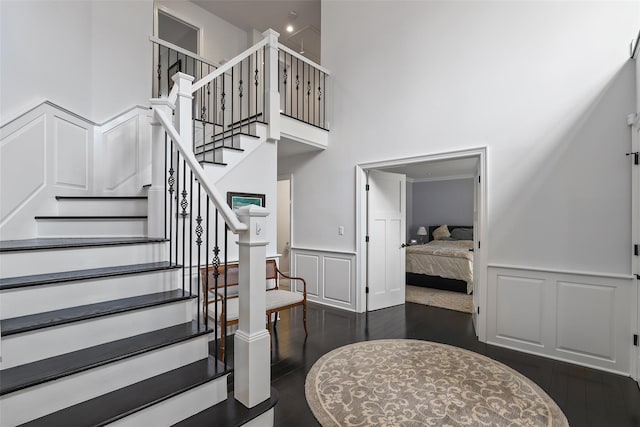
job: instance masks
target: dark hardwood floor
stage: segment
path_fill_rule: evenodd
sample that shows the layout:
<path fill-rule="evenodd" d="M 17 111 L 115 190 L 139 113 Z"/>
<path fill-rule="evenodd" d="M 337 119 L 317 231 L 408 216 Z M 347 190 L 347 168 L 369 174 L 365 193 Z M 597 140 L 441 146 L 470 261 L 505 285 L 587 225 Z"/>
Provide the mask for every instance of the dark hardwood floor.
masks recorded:
<path fill-rule="evenodd" d="M 566 415 L 571 427 L 592 426 L 596 427 L 609 426 L 613 427 L 640 426 L 640 391 L 634 381 L 629 378 L 481 343 L 476 340 L 470 314 L 410 303 L 365 314 L 358 314 L 309 303 L 308 316 L 309 337 L 305 340 L 302 324 L 302 310 L 298 308 L 282 313 L 272 343 L 272 386 L 279 391 L 280 399 L 275 409 L 275 426 L 283 427 L 319 426 L 306 403 L 304 388 L 306 374 L 319 357 L 338 347 L 358 341 L 391 338 L 402 338 L 426 340 L 454 345 L 488 356 L 515 369 L 534 381 L 554 399 Z"/>

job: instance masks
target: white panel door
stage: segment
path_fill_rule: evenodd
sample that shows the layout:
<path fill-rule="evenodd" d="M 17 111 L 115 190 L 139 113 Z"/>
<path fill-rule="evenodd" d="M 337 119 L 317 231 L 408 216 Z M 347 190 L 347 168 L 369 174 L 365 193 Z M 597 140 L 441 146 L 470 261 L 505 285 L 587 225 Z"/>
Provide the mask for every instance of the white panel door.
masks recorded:
<path fill-rule="evenodd" d="M 367 248 L 367 284 L 369 289 L 368 298 L 368 310 L 375 310 L 405 303 L 405 252 L 403 245 L 406 232 L 406 175 L 376 171 L 369 171 L 367 181 L 369 186 L 367 210 L 368 232 L 369 240 Z"/>
<path fill-rule="evenodd" d="M 632 225 L 635 235 L 635 243 L 640 245 L 640 173 L 639 166 L 632 166 L 632 214 L 633 216 Z M 632 312 L 635 316 L 634 335 L 640 335 L 640 280 L 637 278 L 640 273 L 640 256 L 635 256 L 635 261 L 634 272 L 636 276 L 633 282 L 635 297 L 631 307 Z M 632 369 L 631 373 L 638 383 L 640 388 L 640 346 L 637 345 L 632 347 L 632 353 L 633 361 L 631 365 Z M 636 114 L 635 121 L 632 125 L 632 151 L 636 152 L 640 150 L 640 120 Z M 634 337 L 635 341 L 634 344 L 640 344 L 636 341 L 639 339 Z"/>

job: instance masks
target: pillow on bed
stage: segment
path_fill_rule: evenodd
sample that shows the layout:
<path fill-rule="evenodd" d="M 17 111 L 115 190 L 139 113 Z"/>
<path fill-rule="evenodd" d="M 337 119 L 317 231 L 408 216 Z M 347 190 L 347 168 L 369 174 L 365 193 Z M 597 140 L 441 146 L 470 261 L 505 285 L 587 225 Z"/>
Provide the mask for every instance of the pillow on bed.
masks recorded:
<path fill-rule="evenodd" d="M 443 238 L 450 237 L 451 235 L 448 229 L 447 225 L 441 225 L 441 226 L 435 229 L 432 233 L 434 239 L 437 240 L 442 240 Z"/>
<path fill-rule="evenodd" d="M 457 228 L 451 231 L 451 237 L 456 240 L 473 240 L 473 229 L 469 228 Z"/>

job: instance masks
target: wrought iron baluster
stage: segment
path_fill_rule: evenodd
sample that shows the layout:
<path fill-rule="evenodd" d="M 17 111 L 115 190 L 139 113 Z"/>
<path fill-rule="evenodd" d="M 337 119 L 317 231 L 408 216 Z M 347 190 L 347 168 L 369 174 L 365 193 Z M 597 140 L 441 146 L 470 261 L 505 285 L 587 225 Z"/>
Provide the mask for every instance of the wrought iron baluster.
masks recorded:
<path fill-rule="evenodd" d="M 190 232 L 189 239 L 189 285 L 189 294 L 193 296 L 192 284 L 192 280 L 193 252 L 193 230 L 192 226 L 193 210 L 193 172 L 190 168 L 190 175 L 189 206 L 189 228 Z"/>
<path fill-rule="evenodd" d="M 225 76 L 226 75 L 222 74 L 222 87 L 221 100 L 222 122 L 222 146 L 224 146 L 225 142 L 225 112 L 226 108 L 225 103 L 226 103 L 225 80 Z M 215 140 L 214 142 L 214 162 L 215 160 Z"/>
<path fill-rule="evenodd" d="M 259 80 L 258 59 L 258 53 L 256 50 L 254 64 L 255 62 L 255 78 L 254 76 L 255 82 L 255 111 L 256 117 L 258 114 L 258 92 Z"/>
<path fill-rule="evenodd" d="M 226 338 L 227 324 L 227 297 L 228 277 L 227 273 L 228 261 L 228 234 L 229 228 L 225 222 L 224 245 L 224 269 L 225 273 L 224 278 L 224 311 L 225 315 L 224 322 L 224 332 Z M 228 353 L 228 345 L 225 345 L 225 355 L 224 360 L 225 366 L 225 370 L 227 369 Z"/>
<path fill-rule="evenodd" d="M 202 225 L 201 206 L 202 202 L 201 191 L 201 185 L 198 180 L 197 192 L 197 196 L 198 206 L 197 214 L 195 231 L 196 235 L 197 253 L 197 270 L 196 274 L 197 278 L 197 309 L 199 314 L 197 319 L 199 319 L 198 324 L 199 330 L 202 323 L 200 320 L 201 318 L 200 312 L 201 308 L 200 302 L 201 300 L 201 285 L 202 287 L 200 269 L 201 271 L 201 250 L 203 229 Z"/>
<path fill-rule="evenodd" d="M 209 300 L 208 302 L 209 294 L 209 263 L 208 259 L 209 247 L 209 236 L 210 232 L 209 209 L 210 201 L 208 193 L 206 196 L 206 216 L 205 251 L 205 269 L 206 273 L 205 280 L 205 286 L 206 290 L 204 294 L 205 304 L 204 310 L 205 312 L 205 329 L 208 329 L 208 320 Z M 214 328 L 216 332 L 214 335 L 215 337 L 215 353 L 217 356 L 217 347 L 218 343 L 217 334 L 217 294 L 214 293 L 216 299 L 215 304 L 216 309 L 215 312 L 215 317 Z"/>
<path fill-rule="evenodd" d="M 215 311 L 216 326 L 218 323 L 218 310 L 217 305 L 218 295 L 220 259 L 219 257 L 220 249 L 218 245 L 218 211 L 216 208 L 214 215 L 215 215 L 214 222 L 215 231 L 214 232 L 214 247 L 213 251 L 214 255 L 212 262 L 214 282 L 214 291 L 216 300 Z M 224 318 L 220 329 L 221 339 L 226 340 L 226 292 L 224 296 L 222 315 L 224 313 Z M 225 278 L 227 273 L 225 269 Z M 225 334 L 224 338 L 221 334 Z M 217 347 L 216 349 L 216 355 L 217 353 Z"/>
<path fill-rule="evenodd" d="M 186 252 L 185 248 L 186 242 L 186 225 L 187 209 L 189 205 L 187 198 L 188 193 L 186 189 L 186 162 L 187 161 L 183 160 L 183 164 L 182 185 L 183 185 L 181 194 L 182 198 L 180 204 L 182 211 L 180 215 L 182 218 L 182 259 L 183 273 L 182 277 L 183 295 L 185 291 L 185 270 L 186 266 L 185 262 Z"/>
<path fill-rule="evenodd" d="M 243 78 L 242 63 L 245 61 L 241 61 L 239 65 L 239 77 L 240 75 L 238 91 L 239 93 L 239 113 L 240 129 L 240 133 L 242 133 L 242 128 L 243 112 L 242 108 L 243 88 Z"/>
<path fill-rule="evenodd" d="M 284 100 L 284 106 L 283 110 L 286 115 L 287 113 L 287 85 L 288 73 L 287 71 L 286 52 L 283 52 L 284 59 L 283 64 L 284 71 L 283 72 L 283 86 L 284 92 L 283 96 Z"/>
<path fill-rule="evenodd" d="M 176 150 L 176 192 L 175 196 L 176 202 L 175 228 L 176 235 L 175 236 L 175 244 L 176 264 L 178 263 L 179 245 L 179 205 L 180 183 L 180 152 Z"/>
<path fill-rule="evenodd" d="M 299 103 L 300 105 L 299 96 L 299 88 L 300 84 L 299 71 L 299 61 L 297 57 L 296 60 L 296 118 L 299 118 Z"/>
<path fill-rule="evenodd" d="M 172 257 L 172 248 L 173 248 L 171 240 L 173 237 L 173 220 L 172 216 L 173 196 L 174 189 L 175 179 L 174 175 L 175 171 L 173 167 L 173 141 L 171 141 L 170 150 L 170 163 L 169 176 L 167 181 L 169 185 L 169 211 L 168 215 L 169 221 L 169 238 L 170 242 L 169 247 L 169 260 L 171 263 Z M 176 256 L 176 265 L 177 263 L 177 254 Z"/>

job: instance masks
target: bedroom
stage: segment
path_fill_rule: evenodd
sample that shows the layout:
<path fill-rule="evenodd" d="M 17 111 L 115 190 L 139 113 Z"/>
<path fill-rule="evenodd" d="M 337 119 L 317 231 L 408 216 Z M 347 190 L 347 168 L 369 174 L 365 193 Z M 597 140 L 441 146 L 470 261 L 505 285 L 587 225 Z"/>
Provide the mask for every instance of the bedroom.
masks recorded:
<path fill-rule="evenodd" d="M 402 173 L 406 175 L 406 243 L 405 253 L 406 265 L 406 300 L 469 313 L 473 313 L 473 248 L 477 246 L 474 242 L 474 223 L 476 199 L 476 189 L 478 162 L 477 158 L 464 158 L 460 159 L 425 162 L 387 169 L 386 172 Z"/>

